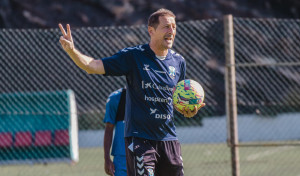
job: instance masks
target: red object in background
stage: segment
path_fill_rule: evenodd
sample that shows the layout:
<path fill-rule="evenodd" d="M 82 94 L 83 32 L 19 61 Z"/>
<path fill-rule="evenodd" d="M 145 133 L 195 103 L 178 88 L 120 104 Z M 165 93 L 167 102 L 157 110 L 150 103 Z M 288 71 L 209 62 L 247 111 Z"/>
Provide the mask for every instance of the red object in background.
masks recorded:
<path fill-rule="evenodd" d="M 15 135 L 15 145 L 13 146 L 18 147 L 26 147 L 31 146 L 32 142 L 32 136 L 31 132 L 17 132 Z"/>
<path fill-rule="evenodd" d="M 59 145 L 69 145 L 69 134 L 68 130 L 57 130 L 56 132 L 55 130 L 54 139 L 54 144 L 58 146 Z"/>
<path fill-rule="evenodd" d="M 0 133 L 0 148 L 11 147 L 13 143 L 12 137 L 12 133 L 8 132 L 3 132 L 5 133 Z"/>
<path fill-rule="evenodd" d="M 35 140 L 34 145 L 37 146 L 50 146 L 51 144 L 51 131 L 37 131 L 35 134 Z"/>

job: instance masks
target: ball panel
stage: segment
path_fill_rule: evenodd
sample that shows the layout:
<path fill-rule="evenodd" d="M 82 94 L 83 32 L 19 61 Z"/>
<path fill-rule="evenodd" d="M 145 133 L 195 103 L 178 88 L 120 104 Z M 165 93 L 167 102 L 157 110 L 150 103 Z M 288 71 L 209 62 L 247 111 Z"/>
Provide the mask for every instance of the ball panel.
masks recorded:
<path fill-rule="evenodd" d="M 201 85 L 197 82 L 193 80 L 187 79 L 185 80 L 183 80 L 178 83 L 173 91 L 173 105 L 180 110 L 187 109 L 187 107 L 193 111 L 196 105 L 197 108 L 200 107 L 204 100 L 204 91 Z"/>

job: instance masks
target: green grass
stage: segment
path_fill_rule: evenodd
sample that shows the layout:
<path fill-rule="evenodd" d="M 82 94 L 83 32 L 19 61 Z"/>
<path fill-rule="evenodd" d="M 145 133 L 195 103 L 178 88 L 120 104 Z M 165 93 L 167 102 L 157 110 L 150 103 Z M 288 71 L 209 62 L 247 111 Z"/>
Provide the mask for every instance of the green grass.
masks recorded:
<path fill-rule="evenodd" d="M 298 163 L 300 163 L 300 151 L 298 146 L 283 147 L 244 147 L 240 148 L 240 164 L 241 176 L 300 176 L 300 168 Z M 103 148 L 90 148 L 86 149 L 80 149 L 80 159 L 79 163 L 72 165 L 64 163 L 53 163 L 45 165 L 40 164 L 30 165 L 4 165 L 0 166 L 0 176 L 105 176 L 103 154 Z M 231 176 L 231 170 L 230 149 L 224 144 L 192 144 L 188 145 L 182 145 L 182 151 L 184 163 L 185 173 L 186 176 Z"/>

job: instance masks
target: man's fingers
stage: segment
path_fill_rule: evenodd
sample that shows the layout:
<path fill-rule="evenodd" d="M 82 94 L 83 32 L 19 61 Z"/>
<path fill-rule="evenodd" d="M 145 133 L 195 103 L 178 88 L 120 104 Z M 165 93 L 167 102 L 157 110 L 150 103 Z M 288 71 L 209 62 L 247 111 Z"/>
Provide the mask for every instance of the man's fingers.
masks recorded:
<path fill-rule="evenodd" d="M 71 42 L 62 36 L 61 36 L 59 41 L 65 43 L 65 42 L 70 43 L 71 43 Z"/>
<path fill-rule="evenodd" d="M 66 52 L 73 49 L 74 47 L 73 43 L 67 39 L 66 39 L 62 36 L 61 36 L 59 41 L 62 47 Z"/>
<path fill-rule="evenodd" d="M 67 35 L 62 25 L 60 24 L 59 23 L 59 27 L 64 37 L 68 36 Z"/>
<path fill-rule="evenodd" d="M 70 26 L 71 25 L 67 24 L 67 35 L 70 40 L 72 40 L 72 38 Z"/>
<path fill-rule="evenodd" d="M 195 108 L 196 108 L 198 107 L 194 106 L 194 109 L 193 111 L 188 107 L 185 109 L 188 115 L 189 113 L 190 115 L 194 110 L 195 112 Z"/>
<path fill-rule="evenodd" d="M 71 43 L 71 42 L 63 37 L 61 36 L 59 41 L 61 44 L 62 45 L 69 45 L 70 47 Z"/>
<path fill-rule="evenodd" d="M 207 104 L 204 103 L 202 103 L 200 107 L 203 107 Z"/>
<path fill-rule="evenodd" d="M 206 105 L 207 104 L 203 103 L 197 108 L 199 110 L 200 109 Z"/>
<path fill-rule="evenodd" d="M 111 176 L 114 176 L 114 166 L 113 163 L 110 169 L 110 172 Z"/>
<path fill-rule="evenodd" d="M 59 41 L 62 46 L 65 45 L 65 41 L 66 42 L 64 38 L 62 37 L 64 36 L 61 36 Z"/>
<path fill-rule="evenodd" d="M 183 112 L 184 116 L 185 117 L 189 117 L 190 113 L 190 111 L 189 107 L 184 108 L 184 112 L 183 110 L 184 114 Z"/>
<path fill-rule="evenodd" d="M 61 43 L 66 39 L 62 36 L 61 35 L 59 42 L 60 40 L 60 44 Z"/>
<path fill-rule="evenodd" d="M 109 169 L 105 164 L 105 170 L 106 174 L 109 174 Z"/>
<path fill-rule="evenodd" d="M 107 175 L 112 175 L 111 169 L 112 168 L 108 167 L 104 169 L 106 170 L 105 171 Z"/>
<path fill-rule="evenodd" d="M 204 102 L 199 108 L 196 106 L 195 105 L 192 111 L 189 107 L 187 107 L 182 110 L 181 110 L 175 106 L 174 107 L 177 111 L 184 115 L 184 117 L 188 117 L 189 118 L 195 116 L 200 108 L 206 105 L 205 104 Z"/>
<path fill-rule="evenodd" d="M 194 109 L 192 110 L 188 107 L 185 109 L 184 116 L 189 118 L 192 117 L 197 114 L 198 110 L 197 106 L 194 106 Z"/>
<path fill-rule="evenodd" d="M 193 110 L 189 109 L 188 112 L 188 117 L 193 117 L 195 113 L 196 111 L 197 113 L 197 107 L 195 105 Z"/>
<path fill-rule="evenodd" d="M 109 174 L 109 169 L 105 169 L 106 174 L 108 174 L 109 176 L 110 172 Z"/>

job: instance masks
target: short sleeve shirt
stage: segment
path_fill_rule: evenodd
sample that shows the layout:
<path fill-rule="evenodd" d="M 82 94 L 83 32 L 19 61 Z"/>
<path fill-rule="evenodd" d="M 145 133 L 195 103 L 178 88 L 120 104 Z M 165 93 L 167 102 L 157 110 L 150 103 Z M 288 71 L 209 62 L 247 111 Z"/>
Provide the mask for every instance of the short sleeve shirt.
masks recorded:
<path fill-rule="evenodd" d="M 138 137 L 153 140 L 164 141 L 173 140 L 177 140 L 176 129 L 175 129 L 173 112 L 172 97 L 172 92 L 177 83 L 185 78 L 186 63 L 183 57 L 169 48 L 166 58 L 163 60 L 158 59 L 148 44 L 147 44 L 134 47 L 126 48 L 120 51 L 113 56 L 102 59 L 105 70 L 105 75 L 116 76 L 126 75 L 127 85 L 126 101 L 125 116 L 125 137 Z"/>
<path fill-rule="evenodd" d="M 110 123 L 115 125 L 115 129 L 114 136 L 113 140 L 112 147 L 111 155 L 116 156 L 125 156 L 125 150 L 124 131 L 124 118 L 122 119 L 117 120 L 116 118 L 118 109 L 119 103 L 121 99 L 122 89 L 120 89 L 110 94 L 107 100 L 106 105 L 106 111 L 105 116 L 103 122 L 106 123 Z"/>

